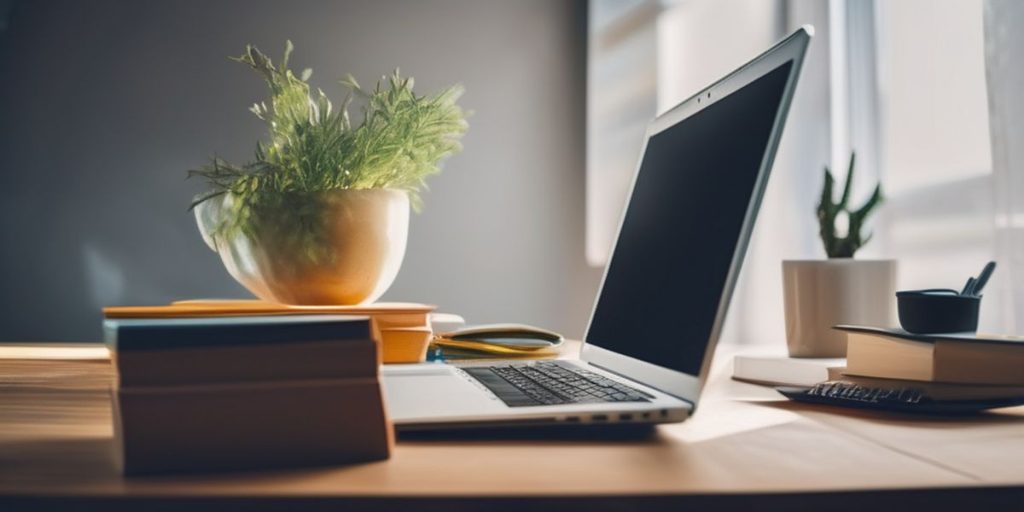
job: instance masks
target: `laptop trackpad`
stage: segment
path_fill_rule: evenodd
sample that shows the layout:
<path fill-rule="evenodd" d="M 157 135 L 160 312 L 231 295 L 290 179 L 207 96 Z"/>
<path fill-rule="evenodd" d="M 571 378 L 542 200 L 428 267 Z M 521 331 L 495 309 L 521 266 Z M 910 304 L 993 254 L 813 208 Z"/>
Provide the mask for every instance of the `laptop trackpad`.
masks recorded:
<path fill-rule="evenodd" d="M 419 364 L 417 365 L 405 365 L 383 366 L 382 373 L 388 411 L 392 420 L 399 424 L 411 420 L 419 421 L 431 418 L 477 416 L 497 411 L 504 411 L 508 409 L 501 401 L 450 366 L 437 364 Z"/>

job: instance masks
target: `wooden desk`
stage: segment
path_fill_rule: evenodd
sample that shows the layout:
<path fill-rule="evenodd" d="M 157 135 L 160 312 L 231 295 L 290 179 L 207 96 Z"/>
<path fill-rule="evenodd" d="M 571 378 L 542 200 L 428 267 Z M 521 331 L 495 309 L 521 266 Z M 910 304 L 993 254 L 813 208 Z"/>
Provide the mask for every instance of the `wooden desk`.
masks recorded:
<path fill-rule="evenodd" d="M 685 506 L 803 510 L 822 505 L 830 510 L 987 508 L 1024 509 L 1024 407 L 972 418 L 929 420 L 815 408 L 785 402 L 769 389 L 729 380 L 730 356 L 722 353 L 696 416 L 685 423 L 659 427 L 645 438 L 575 439 L 528 436 L 459 437 L 400 440 L 392 460 L 358 465 L 272 472 L 123 478 L 115 473 L 110 456 L 112 432 L 106 383 L 112 373 L 107 362 L 60 363 L 54 363 L 0 360 L 0 510 L 37 509 L 165 510 L 230 509 L 255 510 L 421 510 L 576 509 L 583 510 L 680 509 Z"/>

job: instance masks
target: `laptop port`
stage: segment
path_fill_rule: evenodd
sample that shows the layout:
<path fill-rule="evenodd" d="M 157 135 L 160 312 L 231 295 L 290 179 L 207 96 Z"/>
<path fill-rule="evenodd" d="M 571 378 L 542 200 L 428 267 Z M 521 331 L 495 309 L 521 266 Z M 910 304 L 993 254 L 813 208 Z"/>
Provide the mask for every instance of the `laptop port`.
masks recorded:
<path fill-rule="evenodd" d="M 661 418 L 667 418 L 668 416 L 668 411 L 665 409 L 660 410 L 660 412 Z"/>
<path fill-rule="evenodd" d="M 590 419 L 595 422 L 600 422 L 607 421 L 608 417 L 607 416 L 602 414 L 597 414 L 599 415 L 593 415 Z"/>
<path fill-rule="evenodd" d="M 634 418 L 632 414 L 619 414 L 619 419 L 623 421 L 630 421 Z"/>
<path fill-rule="evenodd" d="M 563 419 L 563 421 L 577 423 L 581 421 L 579 417 L 567 417 Z"/>

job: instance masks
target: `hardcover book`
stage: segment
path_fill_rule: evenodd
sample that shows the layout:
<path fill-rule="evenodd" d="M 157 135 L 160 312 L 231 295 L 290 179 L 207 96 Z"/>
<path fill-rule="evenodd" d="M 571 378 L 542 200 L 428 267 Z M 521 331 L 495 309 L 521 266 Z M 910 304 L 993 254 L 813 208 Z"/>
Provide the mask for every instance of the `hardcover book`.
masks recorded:
<path fill-rule="evenodd" d="M 1024 386 L 1024 337 L 967 333 L 956 333 L 936 335 L 918 335 L 895 329 L 842 325 L 835 328 L 848 332 L 847 361 L 846 374 L 891 379 L 969 384 Z"/>

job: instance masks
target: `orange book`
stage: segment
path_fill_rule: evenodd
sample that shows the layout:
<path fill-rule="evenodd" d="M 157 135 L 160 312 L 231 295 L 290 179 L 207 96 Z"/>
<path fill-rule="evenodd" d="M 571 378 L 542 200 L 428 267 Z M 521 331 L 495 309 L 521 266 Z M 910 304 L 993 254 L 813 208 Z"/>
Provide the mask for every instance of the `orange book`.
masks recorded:
<path fill-rule="evenodd" d="M 430 314 L 436 307 L 431 305 L 412 303 L 378 303 L 366 305 L 285 305 L 256 300 L 186 300 L 160 306 L 116 306 L 103 308 L 105 318 L 165 318 L 210 317 L 337 314 L 367 316 L 371 318 L 374 338 L 381 343 L 382 363 L 413 363 L 423 361 L 432 336 Z"/>

